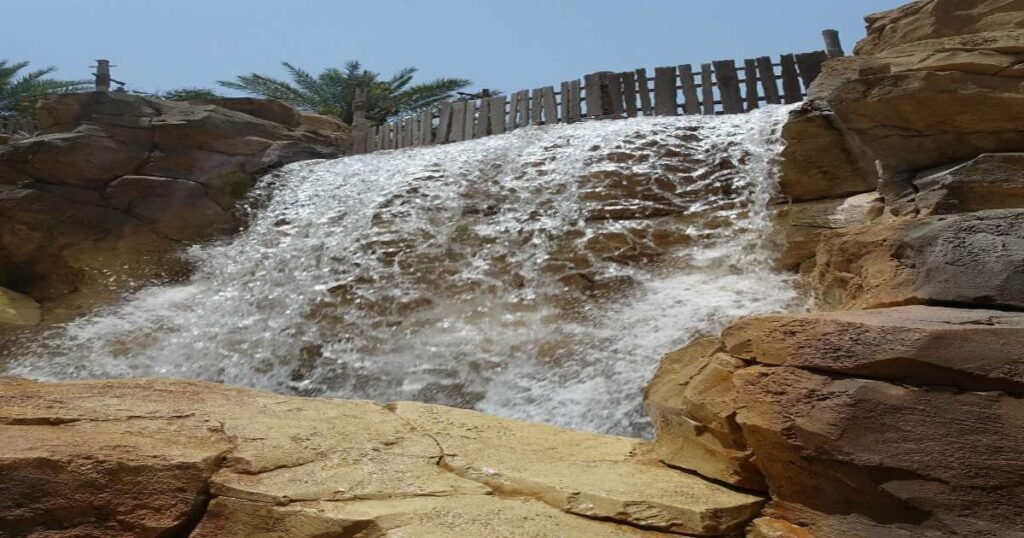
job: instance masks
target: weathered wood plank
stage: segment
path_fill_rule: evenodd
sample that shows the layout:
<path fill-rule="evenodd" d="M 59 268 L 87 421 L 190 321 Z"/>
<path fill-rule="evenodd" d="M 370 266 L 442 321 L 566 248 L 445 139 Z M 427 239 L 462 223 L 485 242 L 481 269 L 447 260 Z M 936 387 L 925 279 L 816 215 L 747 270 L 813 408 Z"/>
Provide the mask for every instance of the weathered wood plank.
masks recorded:
<path fill-rule="evenodd" d="M 474 138 L 482 138 L 488 136 L 489 134 L 490 113 L 489 106 L 491 102 L 489 98 L 481 98 L 478 102 L 476 120 L 473 135 Z"/>
<path fill-rule="evenodd" d="M 760 57 L 756 59 L 758 68 L 760 81 L 765 94 L 767 104 L 780 104 L 782 102 L 777 83 L 774 69 L 771 58 L 767 57 Z"/>
<path fill-rule="evenodd" d="M 757 67 L 756 60 L 752 59 L 745 59 L 744 64 L 745 92 L 746 104 L 746 111 L 751 111 L 758 108 L 760 99 L 757 82 Z"/>
<path fill-rule="evenodd" d="M 510 95 L 506 127 L 506 131 L 511 132 L 517 128 L 517 115 L 519 99 L 520 95 L 519 92 L 512 92 Z"/>
<path fill-rule="evenodd" d="M 570 95 L 571 93 L 569 81 L 563 81 L 560 86 L 559 104 L 560 112 L 560 120 L 564 123 L 569 123 L 570 114 L 571 112 L 571 100 Z"/>
<path fill-rule="evenodd" d="M 649 83 L 645 68 L 636 69 L 637 94 L 638 92 L 640 103 L 640 112 L 647 117 L 653 115 L 653 109 L 650 92 Z"/>
<path fill-rule="evenodd" d="M 578 79 L 570 81 L 570 108 L 569 121 L 570 123 L 579 121 L 582 117 L 582 106 L 581 83 Z"/>
<path fill-rule="evenodd" d="M 529 91 L 525 90 L 521 90 L 519 93 L 519 97 L 517 109 L 517 127 L 527 127 L 530 123 L 530 105 L 531 107 Z"/>
<path fill-rule="evenodd" d="M 463 126 L 464 127 L 463 140 L 471 140 L 474 136 L 476 109 L 475 103 L 472 101 L 466 101 L 465 113 L 466 117 Z"/>
<path fill-rule="evenodd" d="M 452 110 L 451 131 L 448 140 L 450 142 L 459 142 L 465 140 L 465 135 L 466 101 L 457 101 L 452 104 Z"/>
<path fill-rule="evenodd" d="M 392 137 L 394 129 L 394 124 L 390 123 L 385 123 L 387 124 L 382 125 L 382 149 L 387 150 L 394 149 L 393 137 Z"/>
<path fill-rule="evenodd" d="M 554 88 L 551 86 L 542 87 L 542 102 L 544 117 L 544 124 L 550 125 L 558 123 L 558 111 L 555 98 Z"/>
<path fill-rule="evenodd" d="M 614 116 L 621 117 L 625 111 L 624 107 L 621 74 L 617 73 L 607 73 L 606 75 L 608 96 L 611 107 L 611 112 Z"/>
<path fill-rule="evenodd" d="M 674 116 L 678 114 L 678 105 L 676 95 L 676 68 L 672 66 L 667 67 L 655 67 L 654 100 L 654 111 L 657 116 Z"/>
<path fill-rule="evenodd" d="M 592 118 L 599 118 L 604 116 L 608 112 L 603 109 L 603 101 L 601 93 L 601 78 L 600 73 L 593 73 L 584 76 L 585 96 L 587 111 L 586 116 Z"/>
<path fill-rule="evenodd" d="M 491 134 L 502 134 L 505 132 L 506 120 L 506 96 L 500 95 L 491 98 L 491 102 L 489 106 L 490 110 L 490 124 Z"/>
<path fill-rule="evenodd" d="M 684 100 L 683 107 L 685 115 L 701 114 L 701 106 L 694 77 L 692 66 L 690 64 L 678 65 L 679 78 L 680 78 Z"/>
<path fill-rule="evenodd" d="M 405 117 L 402 122 L 402 147 L 407 148 L 413 145 L 414 117 Z"/>
<path fill-rule="evenodd" d="M 796 54 L 796 62 L 799 72 L 800 77 L 803 83 L 805 90 L 810 88 L 811 84 L 817 79 L 821 72 L 823 63 L 828 60 L 828 54 L 824 51 L 817 51 L 813 52 Z"/>
<path fill-rule="evenodd" d="M 446 102 L 440 105 L 438 109 L 439 121 L 435 137 L 435 143 L 439 144 L 443 144 L 449 141 L 452 121 L 452 103 Z"/>
<path fill-rule="evenodd" d="M 542 121 L 543 108 L 542 103 L 542 89 L 538 88 L 531 91 L 531 112 L 530 123 L 533 125 L 540 125 Z"/>
<path fill-rule="evenodd" d="M 713 72 L 711 64 L 702 64 L 701 77 L 703 104 L 702 106 L 704 115 L 715 115 L 714 83 L 712 77 Z"/>
<path fill-rule="evenodd" d="M 635 117 L 638 115 L 637 98 L 637 92 L 635 76 L 635 72 L 624 72 L 619 74 L 622 82 L 622 93 L 625 106 L 625 113 L 627 117 Z"/>
<path fill-rule="evenodd" d="M 725 114 L 735 114 L 744 112 L 739 84 L 736 64 L 734 60 L 714 61 L 713 66 L 723 110 Z"/>
<path fill-rule="evenodd" d="M 420 146 L 427 146 L 433 144 L 433 110 L 427 110 L 420 114 Z"/>
<path fill-rule="evenodd" d="M 793 54 L 786 54 L 781 56 L 781 69 L 783 89 L 786 104 L 795 103 L 802 101 L 802 95 L 799 78 L 796 66 L 795 59 Z"/>

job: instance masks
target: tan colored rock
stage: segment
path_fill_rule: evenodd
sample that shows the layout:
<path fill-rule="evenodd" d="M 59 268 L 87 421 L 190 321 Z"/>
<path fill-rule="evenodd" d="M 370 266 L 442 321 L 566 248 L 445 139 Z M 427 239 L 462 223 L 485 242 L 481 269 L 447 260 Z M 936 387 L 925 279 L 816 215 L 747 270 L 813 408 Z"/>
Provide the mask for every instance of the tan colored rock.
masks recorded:
<path fill-rule="evenodd" d="M 729 327 L 722 336 L 726 351 L 736 356 L 766 364 L 794 367 L 919 384 L 952 386 L 975 391 L 998 390 L 1024 395 L 1024 313 L 918 306 L 896 308 L 789 315 L 764 316 L 743 319 Z"/>
<path fill-rule="evenodd" d="M 688 528 L 692 516 L 697 518 L 700 533 L 718 535 L 743 526 L 756 515 L 762 501 L 639 459 L 630 453 L 638 448 L 639 441 L 570 431 L 419 404 L 397 404 L 393 410 L 375 403 L 290 397 L 199 382 L 164 380 L 138 380 L 44 383 L 0 377 L 0 469 L 5 479 L 0 488 L 0 535 L 47 537 L 74 536 L 186 536 L 195 525 L 193 536 L 412 536 L 665 536 L 596 519 Z M 506 485 L 512 479 L 520 489 L 504 491 L 514 498 L 497 497 L 492 489 Z"/>
<path fill-rule="evenodd" d="M 881 199 L 876 193 L 866 193 L 844 199 L 834 199 L 800 203 L 784 204 L 772 206 L 774 227 L 777 239 L 782 245 L 782 251 L 776 263 L 778 267 L 785 269 L 795 269 L 808 260 L 813 259 L 822 235 L 827 231 L 865 223 L 875 219 L 882 214 L 883 206 Z"/>
<path fill-rule="evenodd" d="M 1024 117 L 1024 79 L 990 76 L 959 72 L 906 72 L 852 80 L 841 85 L 828 101 L 844 128 L 852 134 L 871 156 L 879 162 L 886 175 L 920 170 L 974 157 L 982 153 L 1024 151 L 1024 143 L 1017 134 L 1020 118 Z"/>
<path fill-rule="evenodd" d="M 921 0 L 884 12 L 871 15 L 866 18 L 868 25 L 867 37 L 856 45 L 856 54 L 866 56 L 877 55 L 916 43 L 927 42 L 932 49 L 937 41 L 953 38 L 994 34 L 1011 37 L 1018 37 L 1024 29 L 1024 5 L 1017 0 Z"/>
<path fill-rule="evenodd" d="M 301 123 L 300 112 L 289 104 L 273 99 L 262 99 L 247 97 L 228 97 L 218 98 L 193 100 L 189 103 L 213 105 L 289 127 L 298 127 Z"/>
<path fill-rule="evenodd" d="M 935 51 L 908 51 L 901 54 L 895 53 L 873 58 L 867 61 L 861 68 L 860 75 L 864 77 L 903 72 L 922 71 L 935 71 L 939 72 L 954 71 L 986 75 L 1001 75 L 1024 61 L 1024 55 L 1002 53 L 989 50 L 941 50 Z"/>
<path fill-rule="evenodd" d="M 42 182 L 85 188 L 99 188 L 117 177 L 134 173 L 145 159 L 148 148 L 135 148 L 120 143 L 94 130 L 84 130 L 76 132 L 53 134 L 26 139 L 0 147 L 0 163 Z"/>
<path fill-rule="evenodd" d="M 475 412 L 414 403 L 393 404 L 396 414 L 436 440 L 444 449 L 443 466 L 459 476 L 486 484 L 499 493 L 530 496 L 570 513 L 603 520 L 610 520 L 656 530 L 705 536 L 728 534 L 745 526 L 760 510 L 762 501 L 759 497 L 739 493 L 643 459 L 640 454 L 644 448 L 637 440 L 576 432 L 518 421 L 498 419 Z"/>
<path fill-rule="evenodd" d="M 126 176 L 112 182 L 104 193 L 112 206 L 154 226 L 159 233 L 169 238 L 180 241 L 195 241 L 230 232 L 238 228 L 240 223 L 209 198 L 201 184 L 184 180 L 145 176 Z"/>
<path fill-rule="evenodd" d="M 654 455 L 667 464 L 697 472 L 704 476 L 749 489 L 767 490 L 763 476 L 754 463 L 753 452 L 747 447 L 740 428 L 734 419 L 736 411 L 732 374 L 746 366 L 744 362 L 720 352 L 721 346 L 718 339 L 702 339 L 664 357 L 657 372 L 645 392 L 645 406 L 655 428 Z"/>
<path fill-rule="evenodd" d="M 870 224 L 829 233 L 819 248 L 817 266 L 812 279 L 818 304 L 825 309 L 872 308 L 913 304 L 952 304 L 982 307 L 1000 306 L 1017 308 L 1024 307 L 1024 273 L 1020 269 L 1024 264 L 1024 210 L 994 210 L 967 214 Z"/>
<path fill-rule="evenodd" d="M 309 112 L 299 112 L 299 121 L 301 126 L 310 130 L 334 133 L 348 133 L 351 129 L 348 125 L 339 119 L 332 117 Z"/>
<path fill-rule="evenodd" d="M 614 538 L 667 536 L 661 533 L 649 532 L 594 521 L 570 515 L 531 499 L 476 495 L 453 497 L 424 497 L 388 500 L 370 500 L 346 503 L 328 502 L 301 502 L 281 506 L 219 497 L 211 503 L 208 514 L 192 536 L 196 538 L 320 538 L 326 536 L 343 536 L 403 538 L 462 538 L 466 537 L 547 538 L 555 536 L 598 538 Z"/>
<path fill-rule="evenodd" d="M 762 517 L 755 520 L 747 530 L 746 538 L 816 538 L 809 530 L 804 527 L 797 526 L 784 520 L 766 517 Z"/>
<path fill-rule="evenodd" d="M 1024 208 L 1024 153 L 1005 153 L 1001 154 L 983 154 L 966 163 L 931 173 L 927 172 L 907 181 L 909 187 L 903 191 L 911 194 L 888 204 L 894 213 L 926 216 L 980 211 L 992 209 L 1011 209 Z"/>
<path fill-rule="evenodd" d="M 39 304 L 29 296 L 15 292 L 5 288 L 0 287 L 0 325 L 27 326 L 37 325 L 41 318 L 41 308 Z"/>
<path fill-rule="evenodd" d="M 999 393 L 961 392 L 908 387 L 873 380 L 837 378 L 788 367 L 755 366 L 738 371 L 734 377 L 739 406 L 737 418 L 777 501 L 802 505 L 822 514 L 859 514 L 878 524 L 907 530 L 916 529 L 922 536 L 932 531 L 949 536 L 1014 536 L 1024 532 L 1024 459 L 1020 459 L 1020 447 L 1024 441 L 1024 400 Z M 829 535 L 813 528 L 814 535 Z"/>

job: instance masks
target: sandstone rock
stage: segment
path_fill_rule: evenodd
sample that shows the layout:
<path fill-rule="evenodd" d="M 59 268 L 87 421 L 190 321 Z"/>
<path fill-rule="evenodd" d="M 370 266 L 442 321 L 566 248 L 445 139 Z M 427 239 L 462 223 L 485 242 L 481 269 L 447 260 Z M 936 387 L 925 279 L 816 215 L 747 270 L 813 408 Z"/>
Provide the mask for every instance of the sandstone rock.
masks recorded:
<path fill-rule="evenodd" d="M 746 524 L 760 508 L 761 499 L 733 492 L 682 473 L 635 460 L 639 441 L 563 430 L 419 404 L 398 404 L 392 409 L 370 402 L 298 398 L 196 382 L 161 380 L 94 381 L 50 384 L 0 378 L 0 468 L 5 479 L 0 485 L 0 534 L 32 536 L 278 536 L 282 537 L 365 536 L 665 536 L 598 520 L 609 519 L 688 528 L 695 517 L 699 533 L 720 535 Z M 505 488 L 511 480 L 518 486 L 505 497 L 494 496 L 492 488 Z"/>
<path fill-rule="evenodd" d="M 954 71 L 984 75 L 1002 75 L 1024 61 L 1024 55 L 1009 54 L 986 50 L 965 51 L 961 50 L 941 50 L 935 51 L 910 51 L 900 54 L 890 54 L 870 59 L 862 67 L 860 73 L 862 77 L 913 71 Z"/>
<path fill-rule="evenodd" d="M 793 269 L 798 267 L 807 260 L 814 258 L 817 247 L 823 232 L 866 223 L 880 216 L 883 210 L 883 205 L 879 196 L 875 193 L 867 193 L 844 199 L 836 199 L 772 206 L 774 224 L 778 241 L 784 247 L 776 263 L 779 268 Z"/>
<path fill-rule="evenodd" d="M 892 200 L 890 206 L 895 214 L 934 215 L 981 211 L 992 209 L 1007 209 L 1024 208 L 1024 153 L 983 154 L 966 163 L 932 173 L 925 173 L 908 181 L 910 194 L 898 200 Z"/>
<path fill-rule="evenodd" d="M 104 194 L 113 207 L 153 225 L 160 234 L 178 241 L 195 241 L 237 229 L 239 223 L 219 206 L 208 198 L 202 185 L 191 181 L 147 176 L 126 176 L 112 182 Z"/>
<path fill-rule="evenodd" d="M 781 133 L 786 145 L 782 151 L 779 178 L 779 192 L 788 201 L 806 201 L 842 197 L 874 190 L 876 181 L 874 165 L 858 153 L 858 146 L 850 142 L 839 120 L 828 106 L 827 98 L 844 82 L 855 79 L 862 60 L 858 58 L 840 58 L 826 62 L 822 72 L 809 89 L 807 100 L 791 114 Z"/>
<path fill-rule="evenodd" d="M 84 124 L 125 127 L 139 129 L 148 128 L 153 117 L 159 115 L 164 106 L 175 106 L 144 97 L 113 92 L 88 92 L 56 95 L 42 100 L 36 105 L 36 121 L 44 134 L 70 132 Z"/>
<path fill-rule="evenodd" d="M 968 214 L 869 224 L 829 233 L 819 248 L 817 266 L 813 277 L 816 299 L 820 306 L 829 309 L 872 308 L 913 304 L 952 304 L 985 307 L 997 306 L 1019 308 L 1024 306 L 1024 210 L 994 210 Z"/>
<path fill-rule="evenodd" d="M 1024 149 L 1024 143 L 1017 134 L 1021 118 L 1024 118 L 1024 81 L 1018 78 L 998 77 L 959 72 L 908 72 L 870 77 L 846 82 L 830 97 L 829 103 L 843 125 L 881 165 L 885 174 L 916 171 L 948 163 L 972 158 L 982 153 L 1019 151 Z"/>
<path fill-rule="evenodd" d="M 333 117 L 307 112 L 300 112 L 299 122 L 301 126 L 310 130 L 337 133 L 349 133 L 350 127 L 339 119 Z"/>
<path fill-rule="evenodd" d="M 961 392 L 905 387 L 879 381 L 831 377 L 789 367 L 755 366 L 738 371 L 734 377 L 739 406 L 737 418 L 777 501 L 802 505 L 822 514 L 859 514 L 877 524 L 921 533 L 936 532 L 948 536 L 1014 536 L 1024 531 L 1024 461 L 1019 457 L 1024 435 L 1024 400 L 997 393 Z"/>
<path fill-rule="evenodd" d="M 245 97 L 232 97 L 230 98 L 202 99 L 189 101 L 193 104 L 200 104 L 213 105 L 289 127 L 298 127 L 303 122 L 299 111 L 290 105 L 276 100 Z"/>
<path fill-rule="evenodd" d="M 664 357 L 645 394 L 645 405 L 656 431 L 653 454 L 667 464 L 697 472 L 704 476 L 749 489 L 767 490 L 764 478 L 753 461 L 753 452 L 747 447 L 741 431 L 734 419 L 736 411 L 732 375 L 746 364 L 721 352 L 718 339 L 702 339 Z"/>
<path fill-rule="evenodd" d="M 946 385 L 973 391 L 1001 390 L 1017 395 L 1024 395 L 1024 313 L 918 306 L 885 309 L 755 317 L 741 320 L 728 328 L 722 338 L 728 353 L 761 363 L 923 384 Z"/>
<path fill-rule="evenodd" d="M 925 0 L 910 3 L 896 9 L 868 16 L 868 36 L 856 46 L 856 54 L 866 56 L 877 55 L 920 42 L 928 42 L 929 48 L 935 48 L 936 41 L 965 36 L 996 34 L 1007 36 L 1017 36 L 1024 27 L 1024 5 L 1017 0 Z"/>
<path fill-rule="evenodd" d="M 642 449 L 637 440 L 561 430 L 554 427 L 493 418 L 476 412 L 412 403 L 398 403 L 394 408 L 396 414 L 436 440 L 445 449 L 441 465 L 462 477 L 483 483 L 500 493 L 532 496 L 564 511 L 597 519 L 617 521 L 655 530 L 700 535 L 724 535 L 741 528 L 759 512 L 761 498 L 735 492 L 643 459 L 638 454 Z"/>
<path fill-rule="evenodd" d="M 100 188 L 116 177 L 131 174 L 142 164 L 149 148 L 132 148 L 113 140 L 94 130 L 46 135 L 31 138 L 0 147 L 0 163 L 32 177 L 38 181 L 85 188 Z"/>
<path fill-rule="evenodd" d="M 816 538 L 810 531 L 803 527 L 797 526 L 784 520 L 766 517 L 762 517 L 755 520 L 752 523 L 746 534 L 746 538 Z"/>
<path fill-rule="evenodd" d="M 286 139 L 290 137 L 287 129 L 279 124 L 237 112 L 209 105 L 202 106 L 184 106 L 168 108 L 159 116 L 153 119 L 154 141 L 159 149 L 190 148 L 203 148 L 227 139 L 239 139 L 247 137 L 253 137 L 271 140 Z"/>
<path fill-rule="evenodd" d="M 41 312 L 40 305 L 34 300 L 31 297 L 0 287 L 0 325 L 31 326 L 39 323 L 41 316 Z"/>

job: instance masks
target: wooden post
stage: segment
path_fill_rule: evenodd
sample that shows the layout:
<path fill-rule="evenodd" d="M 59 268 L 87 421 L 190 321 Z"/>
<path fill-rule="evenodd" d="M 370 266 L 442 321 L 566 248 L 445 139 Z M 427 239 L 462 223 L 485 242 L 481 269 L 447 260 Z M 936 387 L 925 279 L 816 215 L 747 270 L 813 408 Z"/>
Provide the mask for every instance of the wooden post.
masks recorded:
<path fill-rule="evenodd" d="M 443 102 L 438 109 L 439 122 L 436 134 L 434 139 L 436 144 L 443 144 L 448 142 L 451 130 L 452 110 L 452 103 L 448 102 Z"/>
<path fill-rule="evenodd" d="M 540 125 L 542 122 L 543 107 L 542 102 L 542 89 L 538 88 L 531 91 L 531 112 L 530 123 L 533 125 Z"/>
<path fill-rule="evenodd" d="M 756 60 L 752 59 L 748 59 L 744 61 L 744 71 L 746 94 L 746 111 L 750 111 L 759 108 L 759 95 L 757 83 L 758 77 Z"/>
<path fill-rule="evenodd" d="M 828 59 L 827 54 L 821 50 L 816 52 L 804 53 L 796 55 L 796 61 L 800 76 L 805 88 L 809 89 L 811 85 L 821 73 L 823 63 Z"/>
<path fill-rule="evenodd" d="M 491 102 L 490 97 L 483 97 L 477 102 L 479 103 L 476 123 L 473 134 L 473 138 L 482 138 L 491 134 L 488 128 L 490 117 L 490 112 L 489 107 Z"/>
<path fill-rule="evenodd" d="M 550 86 L 542 87 L 542 102 L 544 117 L 544 124 L 547 125 L 558 123 L 558 116 L 554 88 Z"/>
<path fill-rule="evenodd" d="M 696 85 L 694 79 L 694 74 L 691 64 L 678 65 L 678 69 L 684 98 L 684 113 L 688 115 L 701 114 L 701 107 Z"/>
<path fill-rule="evenodd" d="M 673 116 L 678 115 L 678 106 L 676 96 L 676 67 L 655 67 L 655 99 L 654 106 L 655 114 L 661 116 Z"/>
<path fill-rule="evenodd" d="M 717 61 L 713 62 L 714 70 L 722 106 L 723 112 L 727 114 L 734 114 L 743 112 L 742 100 L 739 87 L 736 63 L 732 60 L 726 61 Z"/>
<path fill-rule="evenodd" d="M 451 127 L 448 142 L 459 142 L 464 140 L 465 133 L 466 101 L 457 101 L 452 104 L 452 110 Z"/>
<path fill-rule="evenodd" d="M 491 102 L 489 106 L 491 117 L 490 122 L 491 134 L 504 134 L 506 125 L 506 98 L 504 95 L 496 96 L 490 98 Z"/>
<path fill-rule="evenodd" d="M 604 73 L 607 86 L 607 96 L 609 101 L 611 114 L 617 117 L 621 117 L 624 113 L 621 77 L 619 73 Z"/>
<path fill-rule="evenodd" d="M 784 96 L 787 104 L 797 103 L 802 101 L 802 94 L 794 55 L 790 54 L 781 55 L 781 70 Z"/>
<path fill-rule="evenodd" d="M 701 75 L 703 103 L 703 115 L 715 115 L 714 83 L 712 79 L 712 64 L 702 64 Z"/>
<path fill-rule="evenodd" d="M 352 126 L 353 134 L 353 154 L 359 154 L 366 153 L 368 149 L 366 141 L 369 127 L 369 123 L 366 118 L 367 108 L 367 96 L 368 90 L 364 87 L 357 87 L 354 91 L 352 104 L 353 116 L 353 122 Z"/>
<path fill-rule="evenodd" d="M 762 86 L 764 90 L 767 104 L 781 104 L 781 99 L 776 79 L 774 68 L 770 57 L 758 57 L 756 61 Z"/>
<path fill-rule="evenodd" d="M 826 51 L 829 58 L 845 57 L 845 53 L 843 49 L 838 31 L 833 29 L 827 29 L 822 32 L 826 47 Z"/>
<path fill-rule="evenodd" d="M 601 80 L 600 73 L 593 73 L 584 76 L 585 96 L 587 107 L 587 116 L 590 118 L 602 118 L 606 113 L 603 107 L 604 106 L 601 88 Z"/>
<path fill-rule="evenodd" d="M 95 90 L 98 92 L 109 92 L 111 81 L 112 81 L 110 69 L 110 61 L 105 59 L 98 59 L 97 62 L 95 77 Z"/>
<path fill-rule="evenodd" d="M 628 117 L 636 117 L 638 114 L 635 76 L 635 72 L 624 72 L 619 74 L 622 84 L 623 98 L 625 102 L 625 112 Z"/>
<path fill-rule="evenodd" d="M 528 90 L 522 90 L 516 93 L 518 94 L 516 127 L 525 127 L 529 125 L 530 121 L 530 96 Z"/>
<path fill-rule="evenodd" d="M 420 114 L 420 133 L 419 144 L 422 146 L 427 146 L 433 143 L 433 110 L 426 110 Z"/>
<path fill-rule="evenodd" d="M 647 117 L 653 115 L 653 112 L 648 79 L 645 68 L 636 69 L 637 89 L 640 99 L 640 112 Z"/>
<path fill-rule="evenodd" d="M 469 140 L 473 139 L 474 135 L 475 118 L 476 108 L 473 101 L 466 101 L 465 113 L 466 117 L 463 126 L 464 127 L 463 140 Z"/>

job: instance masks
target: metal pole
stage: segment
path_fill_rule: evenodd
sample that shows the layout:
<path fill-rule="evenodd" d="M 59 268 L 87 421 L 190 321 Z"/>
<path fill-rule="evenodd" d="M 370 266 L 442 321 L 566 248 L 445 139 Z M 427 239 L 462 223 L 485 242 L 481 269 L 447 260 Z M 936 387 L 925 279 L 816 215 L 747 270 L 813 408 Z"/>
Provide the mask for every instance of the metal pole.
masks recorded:
<path fill-rule="evenodd" d="M 100 59 L 97 62 L 95 77 L 95 89 L 99 92 L 108 92 L 110 89 L 111 80 L 110 67 L 110 60 Z"/>
<path fill-rule="evenodd" d="M 822 33 L 825 42 L 827 54 L 829 58 L 845 57 L 845 53 L 843 49 L 838 31 L 833 29 L 825 29 Z"/>

